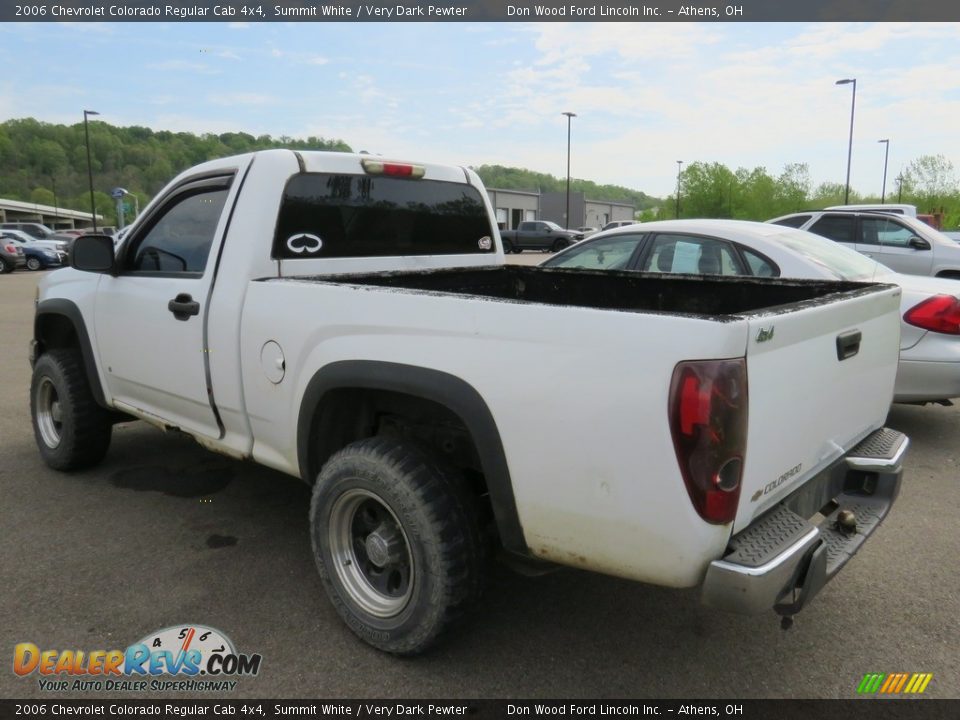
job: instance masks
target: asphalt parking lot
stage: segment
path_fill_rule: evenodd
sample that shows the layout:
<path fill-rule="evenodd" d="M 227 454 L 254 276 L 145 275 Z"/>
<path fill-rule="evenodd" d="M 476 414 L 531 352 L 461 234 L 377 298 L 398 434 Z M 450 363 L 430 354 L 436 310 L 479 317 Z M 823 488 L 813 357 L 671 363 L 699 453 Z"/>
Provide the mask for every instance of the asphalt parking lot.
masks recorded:
<path fill-rule="evenodd" d="M 36 678 L 15 677 L 10 662 L 15 644 L 27 641 L 48 649 L 120 650 L 158 628 L 197 622 L 225 631 L 241 652 L 263 654 L 260 675 L 242 680 L 231 697 L 432 698 L 852 698 L 865 672 L 927 672 L 935 675 L 925 694 L 935 698 L 960 697 L 960 534 L 957 529 L 960 411 L 954 407 L 894 407 L 887 423 L 912 437 L 901 497 L 884 525 L 787 632 L 773 613 L 745 618 L 701 608 L 696 591 L 672 591 L 570 570 L 530 579 L 496 567 L 482 607 L 435 651 L 418 659 L 398 659 L 378 653 L 353 637 L 328 604 L 315 571 L 307 534 L 308 489 L 298 481 L 267 469 L 210 454 L 185 437 L 167 435 L 138 422 L 117 427 L 107 461 L 93 470 L 66 476 L 46 468 L 36 451 L 29 419 L 27 344 L 31 333 L 34 287 L 41 274 L 20 272 L 0 277 L 0 529 L 0 653 L 0 698 L 52 697 L 39 689 Z M 539 262 L 543 255 L 525 252 L 522 263 Z"/>

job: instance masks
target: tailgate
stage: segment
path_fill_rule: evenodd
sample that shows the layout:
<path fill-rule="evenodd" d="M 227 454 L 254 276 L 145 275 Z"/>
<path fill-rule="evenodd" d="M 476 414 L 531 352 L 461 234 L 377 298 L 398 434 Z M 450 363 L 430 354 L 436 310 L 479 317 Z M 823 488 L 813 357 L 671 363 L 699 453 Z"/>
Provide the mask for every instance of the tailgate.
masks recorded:
<path fill-rule="evenodd" d="M 734 533 L 747 526 L 754 517 L 790 493 L 883 424 L 891 404 L 899 354 L 900 312 L 900 288 L 880 285 L 870 290 L 825 297 L 779 314 L 773 310 L 768 314 L 750 317 L 746 355 L 749 401 L 747 448 Z"/>

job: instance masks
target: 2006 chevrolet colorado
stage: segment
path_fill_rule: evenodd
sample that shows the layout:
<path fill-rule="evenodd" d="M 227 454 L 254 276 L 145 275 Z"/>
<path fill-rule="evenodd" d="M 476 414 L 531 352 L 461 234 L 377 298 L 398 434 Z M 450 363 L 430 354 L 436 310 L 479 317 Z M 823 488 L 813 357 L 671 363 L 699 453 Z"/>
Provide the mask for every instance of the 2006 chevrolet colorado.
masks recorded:
<path fill-rule="evenodd" d="M 705 602 L 735 611 L 795 613 L 835 574 L 886 514 L 898 491 L 906 437 L 881 427 L 891 399 L 897 365 L 899 288 L 875 284 L 653 276 L 503 266 L 503 249 L 483 187 L 475 174 L 463 168 L 393 162 L 361 155 L 276 150 L 211 161 L 181 174 L 155 199 L 115 250 L 110 237 L 78 238 L 69 269 L 45 277 L 39 289 L 32 353 L 31 410 L 39 452 L 54 469 L 71 470 L 93 465 L 107 453 L 113 422 L 136 418 L 190 434 L 209 449 L 281 470 L 314 485 L 310 516 L 314 555 L 329 597 L 352 631 L 377 648 L 404 655 L 424 650 L 482 590 L 485 558 L 496 544 L 510 553 L 673 587 L 702 585 Z"/>

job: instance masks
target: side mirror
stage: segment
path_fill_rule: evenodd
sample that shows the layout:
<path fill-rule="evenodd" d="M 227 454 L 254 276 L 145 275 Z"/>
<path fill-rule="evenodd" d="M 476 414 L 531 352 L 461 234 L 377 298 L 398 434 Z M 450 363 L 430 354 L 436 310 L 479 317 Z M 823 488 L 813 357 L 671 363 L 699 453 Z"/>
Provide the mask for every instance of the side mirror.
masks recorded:
<path fill-rule="evenodd" d="M 908 246 L 916 250 L 931 250 L 931 244 L 926 240 L 915 236 L 910 238 L 908 242 Z"/>
<path fill-rule="evenodd" d="M 77 238 L 74 242 L 71 254 L 71 266 L 78 270 L 97 273 L 110 273 L 113 269 L 115 260 L 113 239 L 105 235 L 85 235 Z"/>

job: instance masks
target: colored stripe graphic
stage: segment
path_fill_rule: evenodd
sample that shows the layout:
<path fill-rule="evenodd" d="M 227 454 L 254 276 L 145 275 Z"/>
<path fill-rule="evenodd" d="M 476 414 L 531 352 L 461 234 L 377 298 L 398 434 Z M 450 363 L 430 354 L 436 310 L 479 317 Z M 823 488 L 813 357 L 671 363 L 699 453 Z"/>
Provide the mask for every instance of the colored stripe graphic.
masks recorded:
<path fill-rule="evenodd" d="M 856 690 L 857 694 L 872 694 L 876 693 L 885 694 L 923 694 L 933 677 L 933 673 L 867 673 L 863 677 Z"/>
<path fill-rule="evenodd" d="M 871 694 L 877 692 L 881 683 L 885 677 L 885 674 L 879 673 L 867 673 L 864 677 L 856 692 L 863 694 Z"/>

